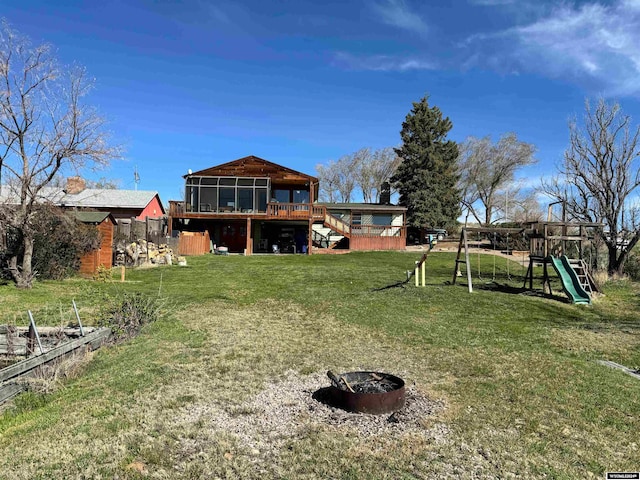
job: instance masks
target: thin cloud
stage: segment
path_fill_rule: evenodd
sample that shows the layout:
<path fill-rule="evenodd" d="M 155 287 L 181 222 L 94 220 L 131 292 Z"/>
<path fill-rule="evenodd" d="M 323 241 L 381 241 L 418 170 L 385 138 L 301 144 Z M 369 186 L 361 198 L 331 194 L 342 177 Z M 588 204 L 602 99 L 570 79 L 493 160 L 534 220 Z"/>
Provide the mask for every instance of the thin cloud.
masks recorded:
<path fill-rule="evenodd" d="M 373 8 L 381 20 L 387 24 L 398 28 L 423 35 L 428 32 L 428 24 L 416 13 L 411 11 L 403 0 L 385 0 L 384 2 L 374 3 Z"/>
<path fill-rule="evenodd" d="M 619 0 L 610 6 L 592 2 L 578 7 L 565 4 L 554 9 L 547 15 L 534 22 L 492 34 L 476 35 L 467 39 L 466 45 L 473 45 L 485 51 L 491 50 L 492 54 L 480 55 L 479 63 L 485 62 L 490 66 L 495 66 L 497 62 L 502 62 L 503 67 L 534 71 L 558 78 L 569 77 L 582 82 L 585 77 L 596 83 L 598 88 L 604 88 L 610 94 L 634 95 L 640 93 L 640 51 L 637 47 L 640 43 L 640 0 Z"/>
<path fill-rule="evenodd" d="M 339 52 L 334 55 L 334 65 L 344 69 L 351 70 L 376 71 L 383 72 L 393 71 L 404 72 L 414 70 L 433 70 L 437 68 L 435 64 L 429 61 L 415 58 L 405 58 L 386 55 L 357 56 L 344 52 Z"/>

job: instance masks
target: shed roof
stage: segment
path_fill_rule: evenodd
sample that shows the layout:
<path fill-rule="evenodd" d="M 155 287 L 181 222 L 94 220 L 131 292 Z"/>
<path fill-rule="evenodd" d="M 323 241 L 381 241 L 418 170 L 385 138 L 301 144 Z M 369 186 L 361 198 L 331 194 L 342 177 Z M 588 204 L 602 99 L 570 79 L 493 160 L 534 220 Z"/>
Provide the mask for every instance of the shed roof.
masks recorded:
<path fill-rule="evenodd" d="M 111 216 L 110 212 L 100 212 L 78 211 L 74 211 L 73 214 L 77 220 L 83 223 L 98 224 L 102 223 L 105 219 Z"/>

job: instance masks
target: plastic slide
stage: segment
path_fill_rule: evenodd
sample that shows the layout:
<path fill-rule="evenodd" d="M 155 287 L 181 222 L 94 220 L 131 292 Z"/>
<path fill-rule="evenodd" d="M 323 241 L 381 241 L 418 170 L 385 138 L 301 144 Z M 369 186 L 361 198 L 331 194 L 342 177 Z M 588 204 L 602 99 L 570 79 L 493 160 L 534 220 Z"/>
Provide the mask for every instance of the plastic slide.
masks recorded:
<path fill-rule="evenodd" d="M 575 271 L 571 266 L 566 255 L 559 258 L 551 256 L 552 264 L 562 283 L 563 289 L 573 304 L 591 304 L 591 299 L 588 293 L 582 287 Z"/>

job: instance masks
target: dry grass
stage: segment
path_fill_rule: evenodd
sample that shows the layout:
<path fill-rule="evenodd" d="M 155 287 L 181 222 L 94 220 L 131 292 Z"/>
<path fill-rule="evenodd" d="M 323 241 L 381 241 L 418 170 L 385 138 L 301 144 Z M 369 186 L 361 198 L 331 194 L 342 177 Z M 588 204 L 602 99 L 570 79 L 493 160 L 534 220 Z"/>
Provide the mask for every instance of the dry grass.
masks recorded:
<path fill-rule="evenodd" d="M 321 320 L 293 304 L 265 302 L 250 308 L 242 309 L 214 303 L 190 310 L 183 316 L 188 329 L 206 334 L 206 340 L 193 351 L 177 344 L 164 344 L 154 357 L 154 364 L 174 359 L 173 369 L 164 384 L 146 390 L 142 384 L 126 404 L 115 408 L 111 398 L 93 398 L 76 401 L 77 412 L 70 412 L 64 422 L 52 421 L 50 426 L 36 428 L 33 433 L 22 423 L 16 426 L 25 442 L 20 445 L 2 444 L 6 453 L 0 461 L 3 478 L 35 478 L 44 470 L 54 477 L 61 472 L 56 465 L 63 466 L 66 478 L 96 478 L 106 471 L 116 471 L 128 479 L 150 472 L 157 478 L 274 478 L 288 471 L 310 467 L 308 462 L 327 463 L 313 474 L 301 471 L 289 478 L 317 478 L 340 475 L 341 471 L 355 468 L 356 478 L 374 471 L 382 474 L 382 478 L 394 478 L 392 466 L 404 461 L 409 462 L 415 449 L 434 440 L 443 441 L 448 428 L 443 421 L 441 407 L 411 430 L 397 434 L 382 427 L 379 434 L 363 436 L 347 424 L 343 429 L 320 421 L 300 412 L 286 418 L 271 420 L 279 424 L 274 436 L 267 435 L 268 423 L 256 427 L 259 418 L 267 418 L 255 399 L 269 391 L 274 384 L 300 377 L 307 388 L 327 386 L 328 382 L 321 373 L 328 365 L 338 371 L 357 368 L 393 371 L 413 380 L 424 393 L 438 400 L 425 386 L 442 381 L 436 373 L 422 369 L 419 361 L 389 339 L 367 329 L 344 325 L 324 316 Z M 241 441 L 247 433 L 226 428 L 232 425 L 253 425 L 253 444 Z M 70 464 L 75 457 L 93 459 L 91 464 L 84 462 Z M 337 447 L 345 451 L 344 457 L 332 460 Z M 21 464 L 21 469 L 12 471 L 10 463 Z M 373 449 L 375 458 L 364 459 Z M 388 465 L 378 464 L 384 457 Z"/>
<path fill-rule="evenodd" d="M 583 329 L 572 328 L 574 329 L 555 329 L 550 340 L 551 344 L 562 350 L 581 354 L 589 354 L 595 358 L 614 357 L 623 358 L 631 351 L 638 349 L 640 346 L 640 333 L 601 331 L 590 331 Z"/>
<path fill-rule="evenodd" d="M 64 387 L 65 382 L 79 377 L 85 370 L 93 357 L 94 352 L 88 350 L 80 349 L 80 350 L 67 355 L 63 358 L 59 358 L 49 362 L 35 369 L 32 376 L 26 377 L 20 382 L 26 385 L 28 391 L 40 395 L 53 393 Z"/>
<path fill-rule="evenodd" d="M 615 361 L 638 358 L 637 329 L 626 326 L 633 313 L 619 314 L 637 303 L 637 292 L 624 286 L 587 310 L 547 299 L 481 290 L 468 296 L 462 287 L 445 287 L 437 276 L 438 256 L 429 263 L 431 284 L 426 289 L 405 288 L 373 293 L 373 288 L 390 283 L 389 274 L 376 267 L 382 260 L 403 269 L 407 257 L 370 255 L 336 259 L 214 258 L 164 277 L 166 289 L 187 298 L 180 310 L 152 325 L 130 342 L 99 351 L 81 378 L 65 383 L 65 388 L 47 396 L 28 395 L 0 420 L 0 478 L 17 479 L 48 478 L 192 479 L 205 478 L 363 479 L 492 478 L 600 478 L 605 470 L 637 469 L 640 456 L 634 433 L 639 427 L 637 385 L 632 378 L 595 364 L 592 360 L 605 355 Z M 308 407 L 308 393 L 323 380 L 327 368 L 339 371 L 361 369 L 387 370 L 406 378 L 414 391 L 436 407 L 422 411 L 418 422 L 398 430 L 378 421 L 369 424 Z M 157 293 L 156 270 L 140 273 L 135 287 Z M 307 397 L 279 394 L 281 387 L 304 389 Z M 442 279 L 450 279 L 452 257 L 442 260 Z M 317 262 L 309 280 L 299 262 Z M 215 276 L 215 288 L 204 279 Z M 186 283 L 196 275 L 202 282 Z"/>

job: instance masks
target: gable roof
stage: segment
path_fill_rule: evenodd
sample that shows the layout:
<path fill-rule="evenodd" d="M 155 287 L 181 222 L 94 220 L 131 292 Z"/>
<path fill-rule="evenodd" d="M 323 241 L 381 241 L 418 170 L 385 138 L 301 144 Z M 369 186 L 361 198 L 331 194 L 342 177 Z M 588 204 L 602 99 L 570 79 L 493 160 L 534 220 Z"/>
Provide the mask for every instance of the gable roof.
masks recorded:
<path fill-rule="evenodd" d="M 308 182 L 317 183 L 318 179 L 312 176 L 269 161 L 253 155 L 251 155 L 182 176 L 185 178 L 192 176 L 228 176 L 267 177 L 284 182 L 288 181 L 295 182 Z"/>
<path fill-rule="evenodd" d="M 58 206 L 67 207 L 92 208 L 113 208 L 144 209 L 157 195 L 159 200 L 159 196 L 157 191 L 144 191 L 109 189 L 94 189 L 88 188 L 76 194 L 67 194 L 62 187 L 43 187 L 39 193 L 38 198 L 44 202 L 50 202 Z M 4 201 L 10 203 L 19 203 L 18 194 L 4 185 L 0 192 L 0 201 Z M 159 201 L 163 214 L 166 212 L 160 201 Z"/>

